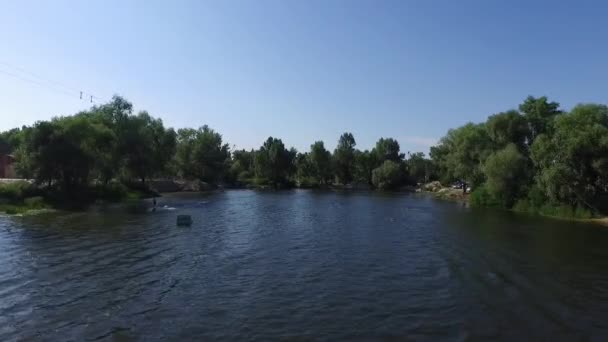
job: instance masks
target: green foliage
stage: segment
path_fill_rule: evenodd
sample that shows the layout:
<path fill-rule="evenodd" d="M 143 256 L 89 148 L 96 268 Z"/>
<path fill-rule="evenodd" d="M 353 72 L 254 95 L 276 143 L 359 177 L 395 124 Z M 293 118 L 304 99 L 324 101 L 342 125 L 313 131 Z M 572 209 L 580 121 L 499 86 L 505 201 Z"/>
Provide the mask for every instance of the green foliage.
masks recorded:
<path fill-rule="evenodd" d="M 385 160 L 383 164 L 377 168 L 373 170 L 372 175 L 372 182 L 375 187 L 379 189 L 386 190 L 393 189 L 401 184 L 403 175 L 402 170 L 399 163 L 391 160 Z"/>
<path fill-rule="evenodd" d="M 25 134 L 27 130 L 27 126 L 22 129 L 18 128 L 14 128 L 4 132 L 0 132 L 0 153 L 11 153 L 15 151 L 23 142 Z"/>
<path fill-rule="evenodd" d="M 93 191 L 95 195 L 95 198 L 101 199 L 109 201 L 118 201 L 124 199 L 128 197 L 128 194 L 132 191 L 128 187 L 123 184 L 119 182 L 112 182 L 102 185 L 98 185 L 93 188 Z"/>
<path fill-rule="evenodd" d="M 221 135 L 205 125 L 197 130 L 191 129 L 179 129 L 177 135 L 177 143 L 175 159 L 177 166 L 178 175 L 183 178 L 190 179 L 198 179 L 205 182 L 211 183 L 215 183 L 222 180 L 228 168 L 228 161 L 230 157 L 230 153 L 228 144 L 224 144 Z M 230 174 L 237 175 L 243 171 L 247 170 L 246 166 L 239 162 L 234 168 L 230 165 Z"/>
<path fill-rule="evenodd" d="M 372 181 L 373 171 L 376 167 L 377 163 L 376 154 L 367 150 L 363 151 L 364 152 L 358 151 L 355 152 L 355 160 L 354 164 L 355 168 L 354 172 L 353 172 L 355 180 L 365 184 L 372 185 Z"/>
<path fill-rule="evenodd" d="M 431 156 L 436 163 L 446 174 L 442 179 L 444 181 L 461 180 L 476 186 L 483 183 L 485 177 L 482 170 L 483 164 L 492 151 L 492 142 L 486 130 L 485 124 L 477 124 L 469 123 L 459 128 L 450 130 L 446 136 L 440 140 L 439 144 L 436 148 L 431 150 Z"/>
<path fill-rule="evenodd" d="M 347 184 L 353 181 L 354 177 L 355 159 L 355 150 L 356 142 L 352 133 L 344 133 L 340 138 L 337 146 L 334 152 L 334 156 L 335 170 L 337 181 L 342 184 Z"/>
<path fill-rule="evenodd" d="M 36 200 L 31 202 L 28 204 L 24 203 L 18 204 L 0 204 L 0 213 L 4 213 L 9 215 L 26 214 L 31 211 L 35 211 L 49 208 L 49 205 L 43 202 L 39 202 Z"/>
<path fill-rule="evenodd" d="M 251 183 L 251 182 L 254 177 L 254 175 L 252 171 L 247 170 L 239 173 L 236 180 L 240 184 L 247 184 Z"/>
<path fill-rule="evenodd" d="M 295 149 L 287 150 L 280 139 L 269 137 L 259 150 L 255 153 L 254 164 L 255 176 L 259 183 L 276 187 L 284 186 L 289 183 L 290 178 L 293 174 L 295 170 L 295 158 L 297 153 Z"/>
<path fill-rule="evenodd" d="M 0 199 L 4 199 L 13 202 L 18 202 L 29 196 L 35 196 L 39 194 L 39 192 L 33 185 L 28 182 L 24 181 L 18 181 L 14 182 L 0 183 Z"/>
<path fill-rule="evenodd" d="M 546 97 L 529 97 L 515 110 L 494 114 L 483 123 L 470 123 L 449 131 L 430 151 L 430 160 L 422 153 L 409 153 L 406 161 L 397 141 L 391 138 L 380 138 L 371 150 L 357 151 L 355 137 L 350 133 L 342 134 L 332 155 L 320 140 L 312 144 L 309 152 L 301 153 L 286 147 L 280 139 L 269 137 L 258 150 L 237 150 L 232 153 L 220 134 L 207 126 L 198 129 L 186 128 L 175 131 L 144 111 L 134 114 L 132 103 L 116 95 L 110 102 L 70 116 L 60 117 L 0 133 L 0 153 L 12 153 L 16 160 L 14 166 L 19 176 L 35 180 L 35 186 L 28 183 L 0 184 L 0 198 L 12 208 L 42 206 L 45 201 L 59 201 L 67 199 L 85 202 L 92 198 L 114 200 L 147 196 L 151 194 L 146 184 L 147 179 L 174 177 L 199 180 L 212 186 L 223 181 L 236 186 L 287 187 L 297 184 L 302 187 L 330 186 L 334 182 L 345 184 L 353 182 L 370 184 L 380 189 L 394 189 L 404 184 L 423 183 L 438 179 L 446 185 L 460 179 L 473 187 L 470 200 L 472 206 L 494 206 L 555 216 L 581 218 L 608 212 L 608 107 L 594 104 L 578 105 L 569 113 L 563 113 L 557 103 L 548 101 Z M 448 195 L 463 198 L 464 194 L 451 190 Z"/>
<path fill-rule="evenodd" d="M 452 149 L 452 144 L 449 138 L 446 136 L 440 140 L 439 144 L 430 148 L 430 157 L 439 181 L 444 184 L 450 184 L 454 179 L 452 167 L 448 162 Z"/>
<path fill-rule="evenodd" d="M 533 205 L 529 199 L 522 199 L 517 202 L 513 208 L 514 211 L 530 213 L 553 217 L 568 219 L 590 219 L 594 217 L 593 213 L 588 209 L 578 206 L 574 207 L 566 204 L 554 204 L 546 203 L 539 206 Z"/>
<path fill-rule="evenodd" d="M 16 158 L 15 168 L 20 176 L 31 179 L 51 193 L 54 201 L 71 200 L 84 201 L 91 197 L 111 200 L 130 197 L 135 180 L 142 185 L 141 193 L 146 194 L 146 179 L 176 177 L 190 180 L 197 179 L 209 184 L 223 182 L 237 186 L 262 186 L 285 187 L 295 183 L 305 187 L 327 186 L 335 183 L 348 184 L 354 181 L 373 184 L 373 170 L 383 166 L 385 161 L 392 161 L 398 165 L 399 172 L 389 176 L 400 181 L 381 181 L 384 188 L 411 178 L 429 179 L 432 164 L 421 154 L 415 154 L 411 160 L 415 176 L 409 177 L 409 164 L 404 162 L 399 143 L 393 138 L 380 138 L 371 152 L 355 150 L 356 142 L 351 132 L 342 134 L 333 155 L 320 140 L 311 145 L 310 152 L 298 155 L 296 149 L 287 149 L 281 140 L 271 137 L 257 150 L 232 152 L 220 134 L 207 126 L 198 129 L 186 128 L 175 131 L 171 128 L 165 128 L 163 122 L 144 111 L 134 114 L 132 103 L 116 95 L 110 102 L 73 115 L 39 122 L 32 126 L 0 133 L 0 143 L 6 151 L 10 149 Z M 127 184 L 126 190 L 116 184 Z"/>
<path fill-rule="evenodd" d="M 253 151 L 239 150 L 232 151 L 232 158 L 226 159 L 225 164 L 229 165 L 227 174 L 225 175 L 224 180 L 229 184 L 236 186 L 245 186 L 251 183 L 254 177 L 253 172 L 253 163 L 254 153 Z"/>
<path fill-rule="evenodd" d="M 30 209 L 43 209 L 48 207 L 45 200 L 42 196 L 37 196 L 33 197 L 29 197 L 24 199 L 23 202 L 26 207 Z"/>
<path fill-rule="evenodd" d="M 24 181 L 18 181 L 20 182 L 0 183 L 0 211 L 11 215 L 25 213 L 31 210 L 44 209 L 49 207 L 40 190 L 28 182 Z"/>
<path fill-rule="evenodd" d="M 16 169 L 21 176 L 35 179 L 37 183 L 55 187 L 69 196 L 78 195 L 94 180 L 106 184 L 121 172 L 128 177 L 136 177 L 143 182 L 147 178 L 165 173 L 167 164 L 174 154 L 175 142 L 175 134 L 172 129 L 165 129 L 160 119 L 153 119 L 145 111 L 135 116 L 131 113 L 132 105 L 120 97 L 114 97 L 112 102 L 72 116 L 60 117 L 47 121 L 37 122 L 34 126 L 20 130 L 20 145 L 15 149 Z"/>
<path fill-rule="evenodd" d="M 489 137 L 495 145 L 494 148 L 500 149 L 510 144 L 513 144 L 520 149 L 523 150 L 530 135 L 530 131 L 527 120 L 517 111 L 512 110 L 507 112 L 496 114 L 489 117 L 486 123 L 486 129 Z"/>
<path fill-rule="evenodd" d="M 175 152 L 176 146 L 176 133 L 171 129 L 166 131 L 161 120 L 151 118 L 147 112 L 141 112 L 136 116 L 128 116 L 125 123 L 123 125 L 124 131 L 120 132 L 121 136 L 119 139 L 121 143 L 120 148 L 123 152 L 125 162 L 126 170 L 130 176 L 138 178 L 144 183 L 146 179 L 163 173 L 167 165 Z"/>
<path fill-rule="evenodd" d="M 469 202 L 472 207 L 503 207 L 503 205 L 499 200 L 494 197 L 492 193 L 488 190 L 486 186 L 483 185 L 478 187 L 470 194 L 469 198 Z"/>
<path fill-rule="evenodd" d="M 395 162 L 399 162 L 403 160 L 404 154 L 400 153 L 400 145 L 395 139 L 391 138 L 380 138 L 377 142 L 374 149 L 372 151 L 373 154 L 375 154 L 376 167 L 383 165 L 384 161 L 389 160 Z"/>
<path fill-rule="evenodd" d="M 520 112 L 523 114 L 529 126 L 529 132 L 528 141 L 530 145 L 540 134 L 547 134 L 551 132 L 552 128 L 552 124 L 555 117 L 562 113 L 559 109 L 559 103 L 553 102 L 549 102 L 545 96 L 539 98 L 535 98 L 530 95 L 519 107 Z"/>
<path fill-rule="evenodd" d="M 410 154 L 407 161 L 408 171 L 410 180 L 414 183 L 427 183 L 437 177 L 437 172 L 435 163 L 432 160 L 425 158 L 424 153 L 420 152 Z"/>
<path fill-rule="evenodd" d="M 126 176 L 127 172 L 125 167 L 126 151 L 129 148 L 127 138 L 129 134 L 128 127 L 132 126 L 130 124 L 132 113 L 132 104 L 127 101 L 123 98 L 118 96 L 114 96 L 111 102 L 100 106 L 96 106 L 87 112 L 79 113 L 92 121 L 109 129 L 110 133 L 107 133 L 97 146 L 95 162 L 95 169 L 93 173 L 93 177 L 106 184 L 122 173 Z"/>
<path fill-rule="evenodd" d="M 327 185 L 331 181 L 332 176 L 331 161 L 331 156 L 330 152 L 326 150 L 322 141 L 318 141 L 311 145 L 310 152 L 308 156 L 312 170 L 312 176 L 316 179 L 319 184 Z"/>
<path fill-rule="evenodd" d="M 608 106 L 594 104 L 578 105 L 569 113 L 562 113 L 557 102 L 549 102 L 546 97 L 528 97 L 519 107 L 519 111 L 510 111 L 490 116 L 484 124 L 469 124 L 448 132 L 438 145 L 431 148 L 431 157 L 443 182 L 451 182 L 457 179 L 473 183 L 475 190 L 470 196 L 470 203 L 475 206 L 499 206 L 520 211 L 535 212 L 553 216 L 581 218 L 608 211 Z"/>
<path fill-rule="evenodd" d="M 513 205 L 524 187 L 527 179 L 526 174 L 528 167 L 526 159 L 518 150 L 515 144 L 511 143 L 504 148 L 494 153 L 487 158 L 484 164 L 483 169 L 486 179 L 485 187 L 490 194 L 507 209 Z"/>
<path fill-rule="evenodd" d="M 608 107 L 601 105 L 578 105 L 570 113 L 561 115 L 555 119 L 552 135 L 542 135 L 538 137 L 531 147 L 532 160 L 539 171 L 536 179 L 539 186 L 549 198 L 554 202 L 564 203 L 573 206 L 582 206 L 595 211 L 605 210 L 605 201 L 602 200 L 608 189 Z"/>
<path fill-rule="evenodd" d="M 513 211 L 520 212 L 532 213 L 536 213 L 538 212 L 537 207 L 536 207 L 531 203 L 529 199 L 525 198 L 517 201 L 513 207 Z"/>
<path fill-rule="evenodd" d="M 232 153 L 232 159 L 234 163 L 238 162 L 243 170 L 250 171 L 254 170 L 253 169 L 254 157 L 254 151 L 238 150 L 237 150 Z"/>
<path fill-rule="evenodd" d="M 22 163 L 21 168 L 29 168 L 29 173 L 40 183 L 46 182 L 50 183 L 55 182 L 65 193 L 74 193 L 88 183 L 90 174 L 96 163 L 98 150 L 110 133 L 107 128 L 92 121 L 82 114 L 69 117 L 60 117 L 48 122 L 39 122 L 35 124 L 27 136 L 17 155 Z"/>
<path fill-rule="evenodd" d="M 319 183 L 315 177 L 314 178 L 315 171 L 314 167 L 313 167 L 309 153 L 298 153 L 295 158 L 296 176 L 296 182 L 299 187 L 304 188 L 310 188 L 315 187 L 319 185 Z"/>

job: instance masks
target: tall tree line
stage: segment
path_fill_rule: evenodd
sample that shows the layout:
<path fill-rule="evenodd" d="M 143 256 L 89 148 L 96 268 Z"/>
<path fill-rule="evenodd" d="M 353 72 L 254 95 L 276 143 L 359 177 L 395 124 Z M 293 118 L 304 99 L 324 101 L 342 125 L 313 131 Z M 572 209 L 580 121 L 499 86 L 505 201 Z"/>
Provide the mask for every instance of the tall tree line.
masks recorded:
<path fill-rule="evenodd" d="M 330 152 L 323 141 L 315 141 L 306 152 L 287 147 L 280 138 L 270 137 L 256 150 L 232 150 L 218 132 L 207 126 L 174 130 L 144 111 L 134 114 L 132 104 L 117 95 L 110 102 L 70 116 L 58 117 L 1 133 L 0 143 L 10 148 L 16 159 L 16 170 L 21 176 L 68 193 L 77 191 L 92 184 L 103 186 L 114 182 L 146 184 L 149 179 L 172 177 L 233 186 L 314 187 L 364 185 L 380 189 L 392 189 L 437 180 L 447 185 L 457 180 L 465 182 L 473 188 L 471 204 L 535 211 L 559 207 L 592 214 L 606 214 L 608 209 L 608 107 L 597 104 L 581 104 L 566 112 L 545 97 L 529 97 L 515 109 L 491 115 L 482 123 L 469 123 L 449 131 L 430 152 L 430 159 L 422 153 L 403 153 L 394 138 L 380 138 L 371 150 L 359 150 L 354 136 L 347 132 L 338 137 L 336 148 Z"/>
<path fill-rule="evenodd" d="M 549 101 L 545 96 L 537 98 L 529 96 L 518 108 L 489 116 L 486 122 L 478 124 L 470 123 L 449 131 L 431 151 L 430 155 L 439 172 L 439 177 L 444 181 L 461 180 L 472 184 L 474 190 L 471 196 L 472 205 L 493 206 L 551 213 L 557 209 L 567 211 L 566 216 L 585 216 L 608 213 L 608 106 L 596 104 L 579 104 L 568 112 L 561 110 L 558 103 Z"/>
<path fill-rule="evenodd" d="M 355 137 L 349 132 L 339 137 L 337 146 L 333 152 L 327 149 L 323 141 L 315 141 L 308 152 L 300 152 L 285 145 L 280 138 L 270 137 L 256 150 L 231 150 L 220 133 L 207 126 L 175 130 L 164 126 L 162 120 L 153 117 L 145 111 L 134 113 L 132 104 L 123 98 L 116 96 L 110 102 L 70 116 L 61 116 L 0 134 L 0 140 L 10 147 L 16 159 L 16 170 L 21 177 L 34 179 L 40 184 L 54 187 L 67 193 L 76 192 L 92 184 L 105 185 L 115 182 L 146 184 L 152 178 L 176 177 L 216 184 L 222 183 L 235 186 L 304 187 L 320 187 L 358 183 L 384 189 L 388 189 L 430 179 L 433 175 L 432 162 L 419 153 L 406 158 L 396 140 L 391 138 L 381 138 L 372 150 L 357 150 Z"/>

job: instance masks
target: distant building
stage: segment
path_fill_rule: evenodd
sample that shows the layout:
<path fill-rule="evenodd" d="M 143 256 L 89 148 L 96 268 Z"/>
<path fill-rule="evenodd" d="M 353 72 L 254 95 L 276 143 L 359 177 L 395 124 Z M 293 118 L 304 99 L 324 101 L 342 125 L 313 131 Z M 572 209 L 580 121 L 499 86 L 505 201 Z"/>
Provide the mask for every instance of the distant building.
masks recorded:
<path fill-rule="evenodd" d="M 15 174 L 13 165 L 15 158 L 10 154 L 10 150 L 8 146 L 0 144 L 0 178 L 14 178 Z"/>

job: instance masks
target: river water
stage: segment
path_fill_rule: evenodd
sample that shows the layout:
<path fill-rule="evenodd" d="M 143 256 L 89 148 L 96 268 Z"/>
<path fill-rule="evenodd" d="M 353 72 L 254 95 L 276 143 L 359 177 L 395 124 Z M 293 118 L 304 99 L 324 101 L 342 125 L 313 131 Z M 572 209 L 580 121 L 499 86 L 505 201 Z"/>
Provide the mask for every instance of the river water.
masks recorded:
<path fill-rule="evenodd" d="M 478 211 L 420 196 L 395 194 L 313 192 L 296 190 L 281 192 L 230 191 L 205 195 L 184 195 L 160 198 L 156 212 L 140 212 L 117 205 L 79 213 L 0 218 L 0 340 L 108 341 L 261 340 L 411 340 L 456 341 L 479 340 L 551 340 L 608 340 L 608 228 L 497 211 Z M 193 226 L 176 228 L 176 214 L 192 214 Z"/>

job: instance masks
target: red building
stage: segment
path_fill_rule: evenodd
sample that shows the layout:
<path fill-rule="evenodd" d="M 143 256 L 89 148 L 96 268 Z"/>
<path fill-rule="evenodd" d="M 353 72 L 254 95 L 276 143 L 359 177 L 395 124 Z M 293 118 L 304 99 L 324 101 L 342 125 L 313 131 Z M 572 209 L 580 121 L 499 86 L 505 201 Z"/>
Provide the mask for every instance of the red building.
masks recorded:
<path fill-rule="evenodd" d="M 5 155 L 0 155 L 0 178 L 14 178 L 15 176 L 13 166 L 14 159 L 12 155 L 8 155 L 4 154 Z"/>
<path fill-rule="evenodd" d="M 9 152 L 7 147 L 5 145 L 4 148 L 0 144 L 0 178 L 14 178 L 15 176 L 13 166 L 14 158 Z"/>

